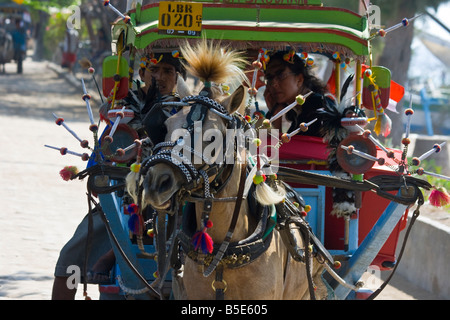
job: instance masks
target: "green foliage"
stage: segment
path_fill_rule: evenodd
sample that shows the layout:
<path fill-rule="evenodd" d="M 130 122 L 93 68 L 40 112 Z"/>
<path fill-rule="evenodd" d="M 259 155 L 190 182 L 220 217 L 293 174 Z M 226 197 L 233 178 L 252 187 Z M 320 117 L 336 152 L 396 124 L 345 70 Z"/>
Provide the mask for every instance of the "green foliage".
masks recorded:
<path fill-rule="evenodd" d="M 62 14 L 60 11 L 51 15 L 44 36 L 44 47 L 45 49 L 44 54 L 45 58 L 51 60 L 52 55 L 55 51 L 58 44 L 64 40 L 66 28 L 66 22 L 70 14 Z"/>
<path fill-rule="evenodd" d="M 41 1 L 35 0 L 25 0 L 22 5 L 26 5 L 36 10 L 40 10 L 48 12 L 48 11 L 50 7 L 63 8 L 68 7 L 75 4 L 75 5 L 79 4 L 80 1 L 74 0 L 39 0 Z"/>

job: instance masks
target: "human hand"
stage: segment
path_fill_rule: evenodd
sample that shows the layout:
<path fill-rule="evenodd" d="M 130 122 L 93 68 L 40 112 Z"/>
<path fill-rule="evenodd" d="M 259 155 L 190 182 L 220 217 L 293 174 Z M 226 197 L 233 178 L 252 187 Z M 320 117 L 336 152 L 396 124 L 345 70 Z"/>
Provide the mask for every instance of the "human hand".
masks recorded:
<path fill-rule="evenodd" d="M 271 93 L 270 91 L 271 90 L 266 87 L 266 90 L 264 92 L 264 98 L 267 106 L 270 112 L 274 106 L 276 102 Z"/>

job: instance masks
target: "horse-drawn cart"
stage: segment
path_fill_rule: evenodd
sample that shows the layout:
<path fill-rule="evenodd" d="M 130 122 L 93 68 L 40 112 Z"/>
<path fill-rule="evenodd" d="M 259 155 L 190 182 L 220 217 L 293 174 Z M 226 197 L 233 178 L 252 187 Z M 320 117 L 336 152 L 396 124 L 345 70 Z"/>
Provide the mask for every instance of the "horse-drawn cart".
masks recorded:
<path fill-rule="evenodd" d="M 441 149 L 440 144 L 411 164 L 406 157 L 407 137 L 403 140 L 404 150 L 387 149 L 364 127 L 371 121 L 376 122 L 374 130 L 378 135 L 389 135 L 389 119 L 384 111 L 389 103 L 391 81 L 388 69 L 372 65 L 370 40 L 374 37 L 387 34 L 385 29 L 372 34 L 367 17 L 342 9 L 322 6 L 320 1 L 278 1 L 274 3 L 256 1 L 199 1 L 155 2 L 129 1 L 129 11 L 125 14 L 117 12 L 120 17 L 113 25 L 113 57 L 103 65 L 103 90 L 113 108 L 132 89 L 136 58 L 145 51 L 169 51 L 182 49 L 189 64 L 194 50 L 212 50 L 198 45 L 204 41 L 216 42 L 230 50 L 246 51 L 249 61 L 263 62 L 267 52 L 287 49 L 302 56 L 306 64 L 313 64 L 328 86 L 336 106 L 333 116 L 336 134 L 321 138 L 298 135 L 276 136 L 278 140 L 269 147 L 276 151 L 278 160 L 267 154 L 265 163 L 260 149 L 244 151 L 243 175 L 236 174 L 236 187 L 233 195 L 220 193 L 227 189 L 216 185 L 233 182 L 234 173 L 227 179 L 216 179 L 227 167 L 200 167 L 180 157 L 177 161 L 170 159 L 171 150 L 182 145 L 179 140 L 157 143 L 149 159 L 138 159 L 131 169 L 138 177 L 137 207 L 141 206 L 148 173 L 156 180 L 159 169 L 174 168 L 173 176 L 183 187 L 169 201 L 172 211 L 150 201 L 151 207 L 157 208 L 146 223 L 156 230 L 155 238 L 145 240 L 148 227 L 144 225 L 141 211 L 139 232 L 130 232 L 130 220 L 135 219 L 124 199 L 125 178 L 131 170 L 126 161 L 117 161 L 127 152 L 137 155 L 134 135 L 124 125 L 116 126 L 112 117 L 111 125 L 115 131 L 114 142 L 107 150 L 97 147 L 95 164 L 77 177 L 88 177 L 88 188 L 99 197 L 98 209 L 104 212 L 116 259 L 114 283 L 100 286 L 100 292 L 147 298 L 172 296 L 171 282 L 177 282 L 174 297 L 185 298 L 184 290 L 205 291 L 203 284 L 208 281 L 210 292 L 204 297 L 250 298 L 232 286 L 237 282 L 252 281 L 243 270 L 267 258 L 263 252 L 279 239 L 288 249 L 286 259 L 302 265 L 302 273 L 288 275 L 294 283 L 298 280 L 310 285 L 304 296 L 314 298 L 313 283 L 321 282 L 326 289 L 325 298 L 352 299 L 361 288 L 360 278 L 371 264 L 385 271 L 396 267 L 395 254 L 399 233 L 406 225 L 408 210 L 414 205 L 423 203 L 422 189 L 430 189 L 432 185 L 411 175 L 418 173 L 432 174 L 422 169 L 412 170 L 422 159 Z M 276 183 L 269 178 L 267 184 L 272 187 L 287 183 L 288 191 L 294 192 L 280 202 L 265 205 L 255 231 L 247 239 L 231 242 L 237 218 L 229 218 L 221 237 L 224 241 L 216 245 L 208 244 L 207 228 L 215 236 L 208 220 L 220 206 L 227 202 L 230 213 L 241 205 L 244 192 L 248 199 L 265 181 L 246 187 L 242 181 L 251 181 L 265 166 L 277 171 Z M 218 103 L 209 94 L 184 96 L 177 106 L 211 112 L 227 125 L 250 132 L 252 139 L 257 138 L 264 123 L 264 101 L 258 101 L 258 91 L 264 89 L 264 83 L 260 81 L 261 72 L 257 64 L 248 77 L 251 83 L 244 115 L 235 115 L 230 108 L 243 90 L 238 85 L 230 99 Z M 201 253 L 202 245 L 191 248 L 188 230 L 191 226 L 185 220 L 193 206 L 202 212 L 198 234 L 206 251 Z M 195 267 L 184 264 L 192 260 L 201 265 L 200 278 L 196 278 Z M 294 228 L 303 230 L 301 240 L 292 236 Z M 189 134 L 195 131 L 188 118 L 185 128 Z M 315 277 L 315 258 L 319 261 L 320 274 Z M 268 298 L 292 298 L 284 292 Z M 348 194 L 344 202 L 336 196 L 339 192 Z M 265 278 L 277 277 L 276 272 L 267 271 Z M 342 113 L 351 106 L 353 111 L 351 115 Z M 168 272 L 177 264 L 177 273 Z M 365 117 L 364 107 L 373 118 Z M 202 126 L 210 126 L 209 122 L 203 119 Z M 190 298 L 204 296 L 186 294 Z M 104 4 L 117 11 L 109 2 Z M 97 130 L 91 116 L 91 126 Z M 110 134 L 111 128 L 103 136 Z"/>

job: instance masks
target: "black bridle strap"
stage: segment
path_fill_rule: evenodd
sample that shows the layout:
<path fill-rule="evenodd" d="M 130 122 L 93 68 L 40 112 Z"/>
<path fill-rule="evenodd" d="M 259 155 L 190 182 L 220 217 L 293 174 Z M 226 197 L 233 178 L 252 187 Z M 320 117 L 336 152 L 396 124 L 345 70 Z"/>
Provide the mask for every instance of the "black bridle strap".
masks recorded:
<path fill-rule="evenodd" d="M 203 274 L 206 278 L 213 272 L 223 257 L 230 243 L 235 229 L 243 199 L 244 188 L 245 184 L 246 176 L 246 162 L 242 165 L 241 170 L 238 193 L 237 194 L 237 198 L 232 218 L 229 229 L 224 240 L 219 248 L 210 265 L 204 270 Z"/>

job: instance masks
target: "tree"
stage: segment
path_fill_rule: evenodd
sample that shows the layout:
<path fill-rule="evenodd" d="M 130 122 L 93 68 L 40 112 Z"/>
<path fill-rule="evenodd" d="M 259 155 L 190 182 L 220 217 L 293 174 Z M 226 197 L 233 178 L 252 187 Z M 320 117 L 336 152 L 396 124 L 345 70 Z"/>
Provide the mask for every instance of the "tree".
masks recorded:
<path fill-rule="evenodd" d="M 49 10 L 51 7 L 60 8 L 68 7 L 71 5 L 79 3 L 75 0 L 43 0 L 39 1 L 35 0 L 25 0 L 23 4 L 30 8 L 32 15 L 34 19 L 34 32 L 33 36 L 36 44 L 35 48 L 34 57 L 32 57 L 36 60 L 40 60 L 44 58 L 45 54 L 44 40 L 44 36 L 50 15 L 49 14 Z"/>
<path fill-rule="evenodd" d="M 33 59 L 40 60 L 45 57 L 44 36 L 50 17 L 50 8 L 54 8 L 61 9 L 70 7 L 72 5 L 80 6 L 81 12 L 81 17 L 87 27 L 92 43 L 96 43 L 97 38 L 93 27 L 94 23 L 93 20 L 98 20 L 100 28 L 107 37 L 106 41 L 110 43 L 110 37 L 111 23 L 116 17 L 115 13 L 107 9 L 103 6 L 102 1 L 92 0 L 24 0 L 23 5 L 28 7 L 30 9 L 33 20 L 34 32 L 33 37 L 35 40 L 36 45 Z M 126 1 L 118 0 L 110 1 L 118 10 L 123 11 L 126 7 Z M 0 2 L 8 2 L 11 0 L 0 0 Z"/>
<path fill-rule="evenodd" d="M 390 69 L 392 74 L 392 80 L 404 86 L 407 84 L 407 77 L 411 56 L 411 45 L 414 34 L 414 21 L 412 21 L 408 27 L 396 30 L 390 33 L 380 41 L 384 41 L 384 49 L 377 62 L 377 63 Z M 448 0 L 400 0 L 396 1 L 386 0 L 374 0 L 373 4 L 378 5 L 381 9 L 382 23 L 387 27 L 397 24 L 404 18 L 410 18 L 421 13 L 424 13 L 427 8 L 432 8 L 437 9 L 440 4 L 448 2 Z M 403 132 L 402 119 L 403 114 L 400 109 L 399 114 L 389 113 L 393 123 L 392 131 L 390 137 L 394 146 L 400 145 Z M 397 105 L 402 106 L 402 101 Z"/>
<path fill-rule="evenodd" d="M 372 42 L 372 47 L 374 54 L 374 63 L 378 65 L 384 66 L 391 70 L 392 76 L 392 80 L 404 86 L 407 84 L 407 76 L 411 58 L 411 45 L 414 34 L 414 21 L 411 21 L 409 27 L 398 29 L 387 34 L 385 38 L 378 38 Z M 381 22 L 384 27 L 387 28 L 401 22 L 403 18 L 411 18 L 421 13 L 424 13 L 427 8 L 432 8 L 437 9 L 440 4 L 448 2 L 449 0 L 370 0 L 371 4 L 379 6 L 381 10 Z M 399 115 L 389 111 L 389 116 L 392 120 L 393 124 L 391 133 L 389 137 L 393 146 L 400 146 L 403 131 L 402 120 L 402 113 L 400 109 Z M 362 1 L 369 3 L 369 0 L 346 1 L 347 0 L 323 0 L 324 5 L 345 8 L 358 12 L 358 4 Z M 401 106 L 403 102 L 399 101 L 398 106 Z"/>

